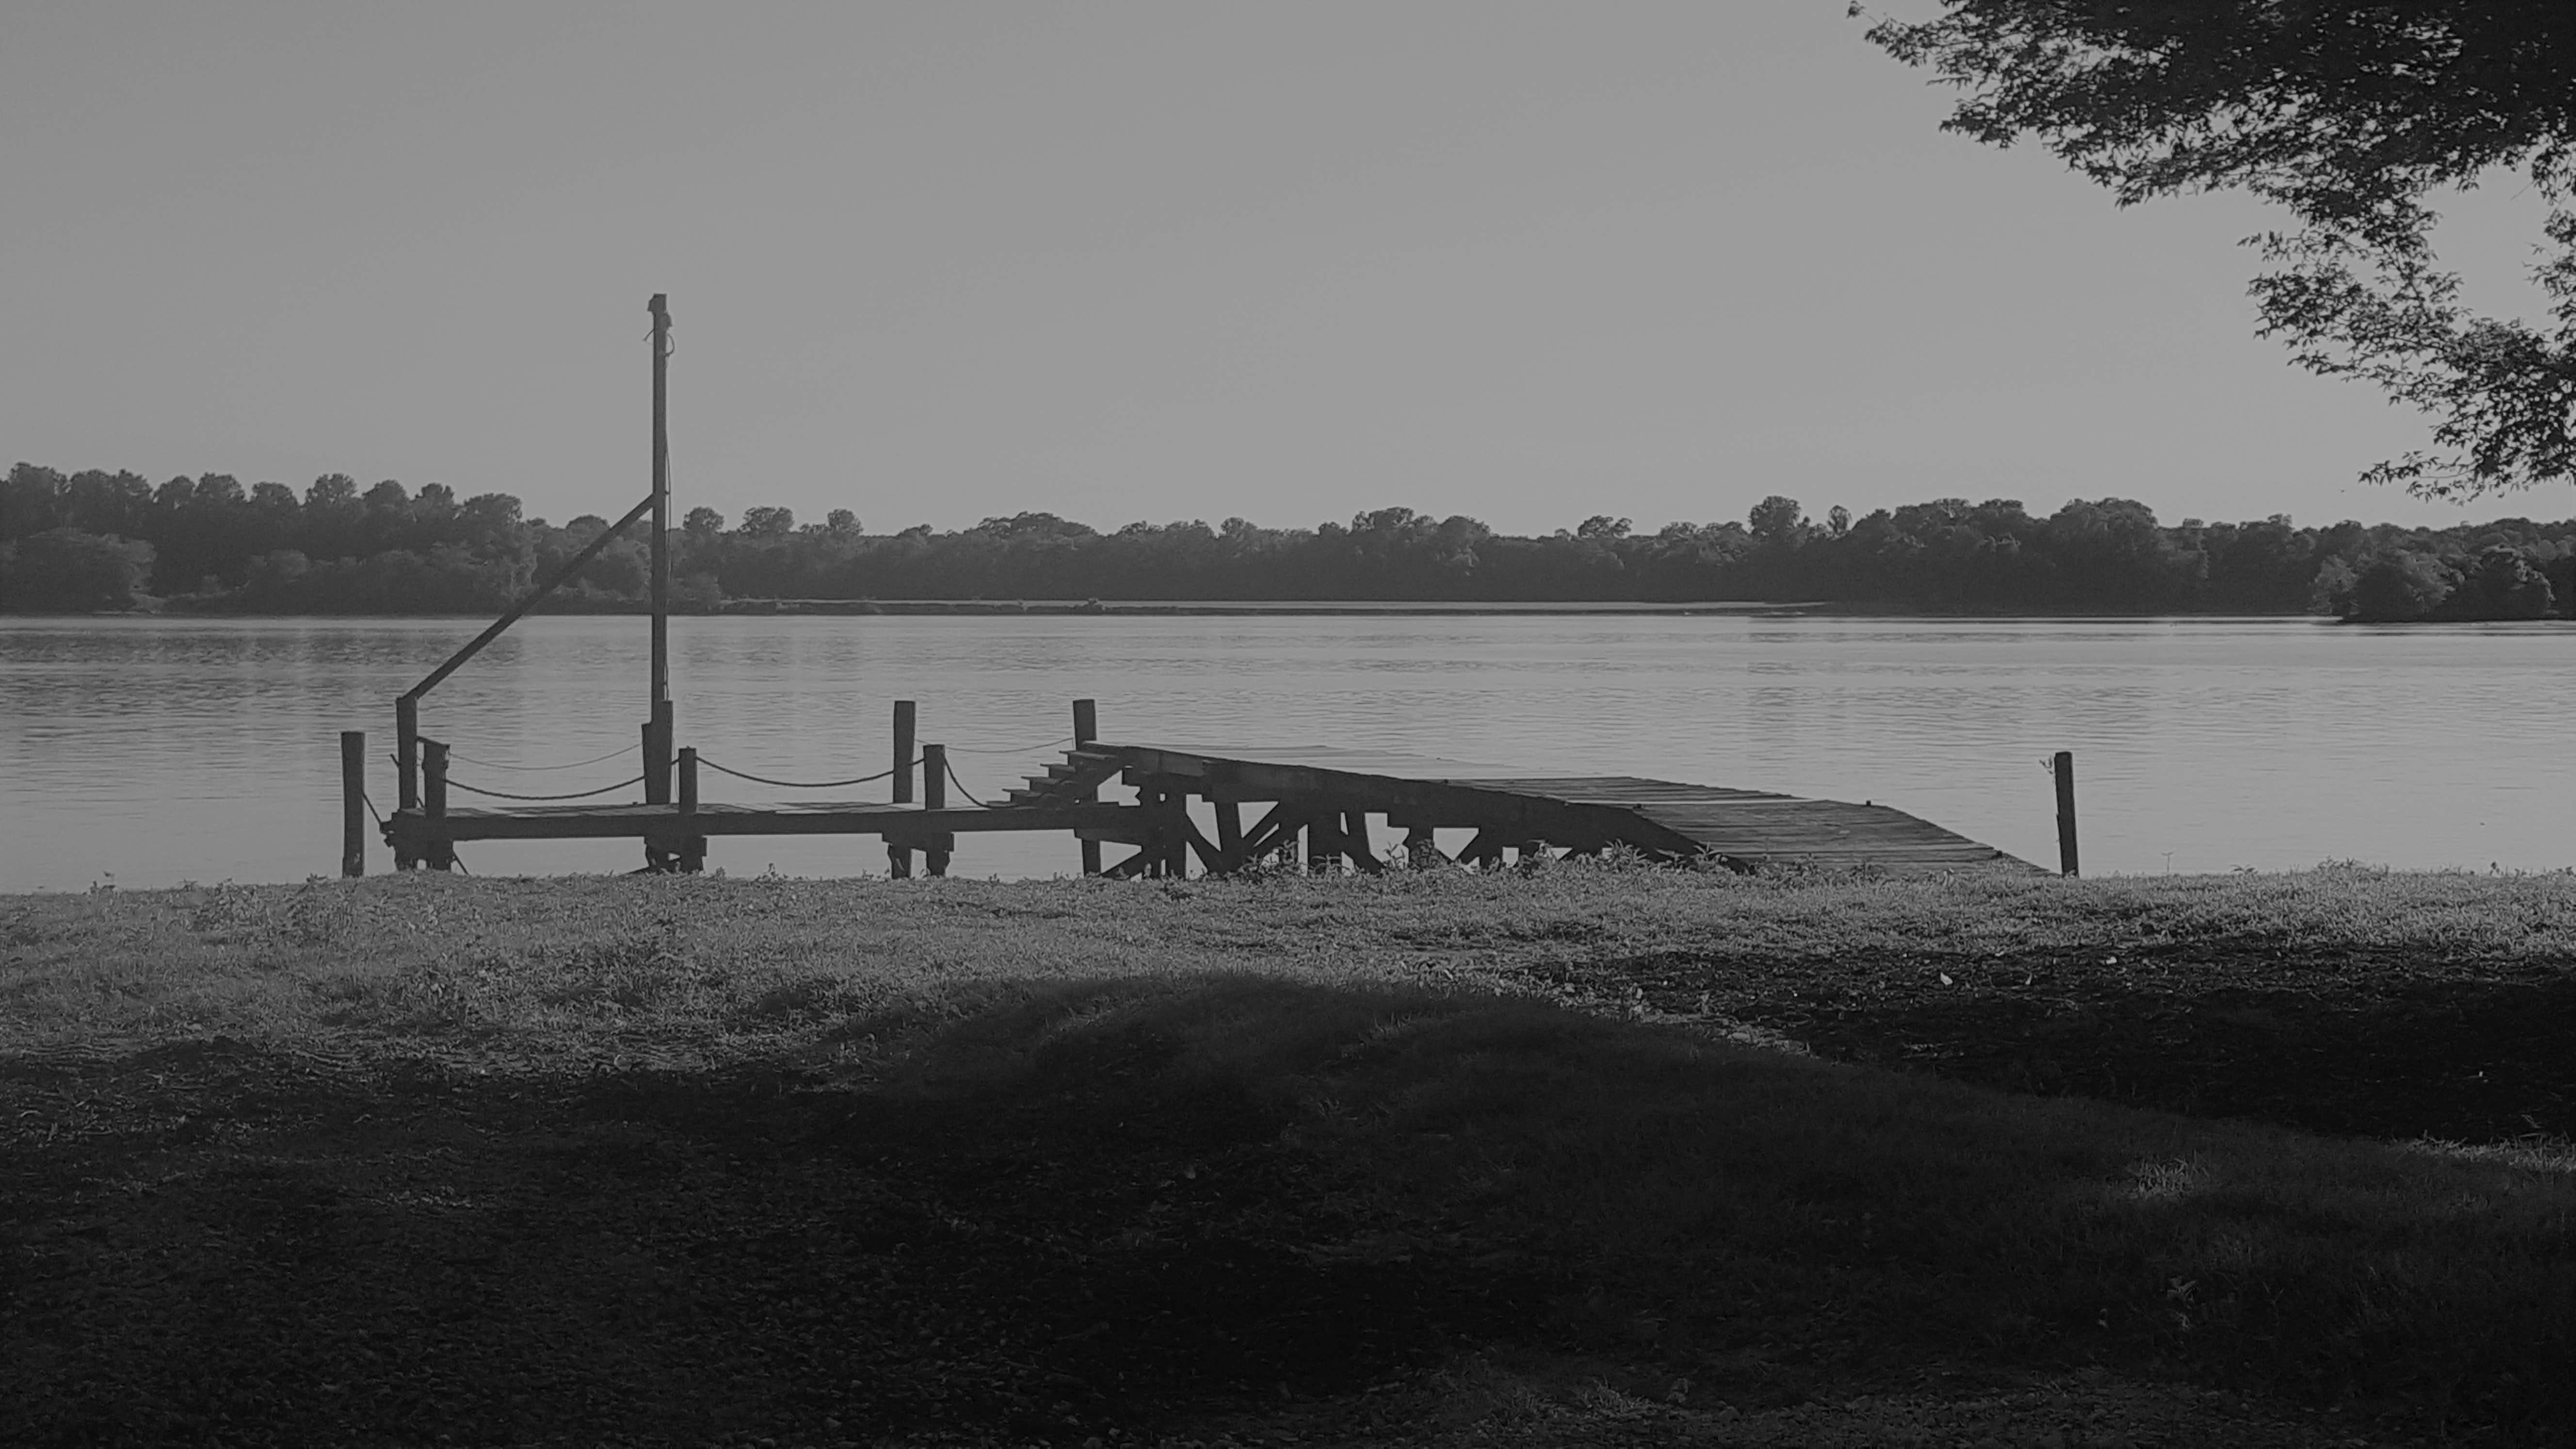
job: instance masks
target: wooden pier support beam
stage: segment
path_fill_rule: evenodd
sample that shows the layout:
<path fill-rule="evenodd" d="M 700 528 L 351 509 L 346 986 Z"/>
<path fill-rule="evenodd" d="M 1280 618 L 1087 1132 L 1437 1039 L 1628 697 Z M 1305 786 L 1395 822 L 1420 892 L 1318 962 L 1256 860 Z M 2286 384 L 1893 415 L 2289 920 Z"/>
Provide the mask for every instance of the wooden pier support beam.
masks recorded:
<path fill-rule="evenodd" d="M 1166 875 L 1175 879 L 1187 879 L 1189 872 L 1189 860 L 1193 846 L 1203 846 L 1204 839 L 1197 830 L 1188 812 L 1189 790 L 1176 786 L 1165 793 L 1161 833 L 1166 842 Z"/>
<path fill-rule="evenodd" d="M 1132 878 L 1159 878 L 1166 872 L 1170 858 L 1170 845 L 1167 835 L 1167 817 L 1163 808 L 1164 790 L 1158 782 L 1148 781 L 1137 786 L 1138 805 L 1149 824 L 1148 838 L 1135 855 L 1112 870 L 1112 874 L 1123 874 Z"/>
<path fill-rule="evenodd" d="M 917 708 L 915 700 L 897 700 L 892 705 L 892 777 L 891 800 L 898 805 L 914 801 L 913 777 Z M 907 879 L 913 875 L 913 853 L 911 847 L 890 842 L 886 846 L 891 879 Z"/>
<path fill-rule="evenodd" d="M 407 695 L 396 699 L 397 733 L 397 801 L 399 809 L 416 810 L 420 805 L 418 782 L 419 759 L 418 700 Z"/>
<path fill-rule="evenodd" d="M 1328 875 L 1338 873 L 1338 862 L 1342 852 L 1337 812 L 1327 810 L 1318 812 L 1309 818 L 1306 830 L 1306 868 L 1309 875 Z"/>
<path fill-rule="evenodd" d="M 684 873 L 698 873 L 703 870 L 708 837 L 689 828 L 699 810 L 699 752 L 692 746 L 677 750 L 678 788 L 678 813 L 683 827 L 677 866 Z"/>
<path fill-rule="evenodd" d="M 1074 747 L 1077 751 L 1097 740 L 1097 716 L 1096 701 L 1092 699 L 1077 699 L 1072 702 Z M 1099 842 L 1094 840 L 1080 841 L 1080 859 L 1082 873 L 1087 876 L 1099 875 L 1102 869 L 1102 856 Z M 1094 787 L 1083 791 L 1081 798 L 1087 802 L 1099 799 L 1098 789 Z"/>
<path fill-rule="evenodd" d="M 344 877 L 359 877 L 364 875 L 367 813 L 364 789 L 366 737 L 364 731 L 344 731 L 341 735 L 341 757 L 343 808 L 343 847 L 341 872 Z"/>
<path fill-rule="evenodd" d="M 2057 826 L 2062 875 L 2068 877 L 2080 876 L 2077 835 L 2073 754 L 2065 750 L 2054 753 L 2051 764 L 2055 788 Z"/>
<path fill-rule="evenodd" d="M 447 808 L 448 745 L 423 737 L 420 741 L 423 775 L 421 813 L 424 820 L 434 825 L 425 850 L 425 862 L 430 869 L 453 870 L 455 863 L 453 843 L 443 832 Z"/>
<path fill-rule="evenodd" d="M 416 810 L 420 809 L 419 770 L 418 700 L 415 696 L 405 695 L 396 699 L 397 754 L 397 810 Z M 418 868 L 419 860 L 405 847 L 397 846 L 394 863 L 396 871 L 408 871 Z"/>
<path fill-rule="evenodd" d="M 673 751 L 675 727 L 673 705 L 668 699 L 659 699 L 651 705 L 651 716 L 642 727 L 643 787 L 645 802 L 649 804 L 669 804 L 672 800 Z M 646 868 L 651 871 L 668 871 L 677 867 L 674 854 L 648 842 L 644 849 Z"/>
<path fill-rule="evenodd" d="M 1419 870 L 1449 863 L 1448 858 L 1438 847 L 1435 828 L 1427 826 L 1414 826 L 1407 830 L 1404 840 L 1404 847 L 1407 863 L 1411 868 Z"/>
<path fill-rule="evenodd" d="M 923 801 L 925 810 L 936 811 L 947 809 L 947 766 L 945 744 L 927 744 L 922 747 Z M 944 877 L 951 861 L 951 850 L 931 845 L 923 853 L 927 874 L 932 877 Z"/>
<path fill-rule="evenodd" d="M 917 708 L 915 700 L 898 700 L 893 703 L 892 726 L 892 803 L 911 803 L 915 798 L 914 781 Z"/>
<path fill-rule="evenodd" d="M 1230 798 L 1212 798 L 1218 836 L 1217 843 L 1219 864 L 1214 867 L 1217 872 L 1229 874 L 1241 870 L 1246 863 L 1245 839 L 1241 821 L 1240 802 Z"/>
<path fill-rule="evenodd" d="M 1385 865 L 1377 856 L 1370 835 L 1366 812 L 1354 809 L 1342 813 L 1341 843 L 1344 855 L 1353 865 L 1366 874 L 1374 875 L 1383 873 Z"/>

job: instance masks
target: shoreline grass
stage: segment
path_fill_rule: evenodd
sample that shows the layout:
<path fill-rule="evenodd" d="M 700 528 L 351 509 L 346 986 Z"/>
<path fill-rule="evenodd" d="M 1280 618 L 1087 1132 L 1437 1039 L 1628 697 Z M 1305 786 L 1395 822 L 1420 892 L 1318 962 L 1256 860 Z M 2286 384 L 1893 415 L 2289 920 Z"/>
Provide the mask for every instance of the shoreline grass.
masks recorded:
<path fill-rule="evenodd" d="M 2576 974 L 2576 877 L 2317 873 L 2096 881 L 1729 876 L 1577 866 L 1529 875 L 1169 883 L 399 879 L 0 899 L 0 1276 L 42 1380 L 15 1428 L 34 1443 L 103 1412 L 107 1387 L 184 1428 L 214 1390 L 112 1342 L 168 1343 L 211 1294 L 296 1292 L 339 1328 L 385 1334 L 386 1274 L 514 1273 L 595 1313 L 580 1349 L 488 1302 L 515 1354 L 637 1392 L 638 1336 L 691 1334 L 665 1295 L 684 1281 L 706 1320 L 763 1345 L 782 1303 L 859 1359 L 739 1366 L 817 1442 L 945 1427 L 1006 1440 L 1189 1435 L 1230 1415 L 1299 1413 L 1310 1442 L 1420 1425 L 1573 1437 L 1642 1415 L 1686 1415 L 1715 1439 L 1864 1395 L 1946 1402 L 2071 1373 L 2256 1395 L 2226 1411 L 2239 1443 L 2443 1433 L 2538 1444 L 2576 1434 L 2576 1164 L 2547 1067 L 2484 1086 L 2433 1073 L 2392 1097 L 2318 1085 L 2340 1110 L 2399 1122 L 2454 1096 L 2476 1133 L 2319 1136 L 2261 1122 L 2132 1110 L 2066 1079 L 2043 1095 L 1998 1092 L 1975 1051 L 1869 1066 L 1868 1032 L 2011 1019 L 2011 1050 L 2118 1049 L 2163 1014 L 2230 1016 L 2198 1037 L 2298 1046 L 2268 1087 L 2295 1097 L 2328 1021 L 2392 1062 L 2387 1033 L 2427 1020 L 2427 992 L 2542 1021 Z M 346 1437 L 375 1420 L 289 1379 L 235 1417 Z M 465 1383 L 439 1409 L 496 1442 L 542 1420 L 543 1386 L 495 1399 Z M 103 1235 L 212 1279 L 122 1289 L 83 1235 Z M 562 1216 L 615 1229 L 579 1247 L 579 1285 L 524 1255 Z M 753 1404 L 666 1366 L 709 1442 Z M 333 1338 L 228 1350 L 235 1379 L 266 1352 L 365 1377 Z M 784 1244 L 875 1292 L 813 1298 L 767 1254 Z M 306 1245 L 284 1260 L 246 1251 L 239 1221 L 246 1214 Z M 1231 1369 L 1208 1377 L 1197 1324 L 1223 1325 Z M 420 1361 L 457 1370 L 483 1351 L 436 1340 Z M 922 1261 L 965 1287 L 943 1298 L 906 1276 Z M 107 1291 L 122 1325 L 64 1306 Z M 1276 1300 L 1230 1307 L 1229 1281 Z M 2244 1114 L 2297 1123 L 2306 1104 Z"/>

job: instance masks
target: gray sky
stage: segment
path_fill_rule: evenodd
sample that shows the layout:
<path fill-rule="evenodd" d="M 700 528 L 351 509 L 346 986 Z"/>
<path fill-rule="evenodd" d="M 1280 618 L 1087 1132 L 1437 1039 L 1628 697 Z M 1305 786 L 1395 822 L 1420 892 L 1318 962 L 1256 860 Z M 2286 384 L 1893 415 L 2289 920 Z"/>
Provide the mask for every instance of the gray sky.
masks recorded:
<path fill-rule="evenodd" d="M 1398 504 L 1538 532 L 1609 512 L 1641 525 L 1738 517 L 1771 492 L 1856 511 L 1935 497 L 2139 497 L 2164 517 L 2425 520 L 2571 512 L 2551 494 L 2434 506 L 2351 481 L 2426 431 L 2363 387 L 2309 378 L 2251 330 L 2252 207 L 2236 197 L 2175 200 L 2124 212 L 2035 149 L 1997 152 L 1936 131 L 1945 97 L 1865 43 L 1840 0 L 1428 4 L 148 4 L 11 0 L 0 35 L 0 453 L 45 464 L 307 482 L 323 471 L 516 493 L 544 517 L 617 513 L 647 486 L 647 295 L 667 290 L 676 322 L 672 440 L 681 506 L 852 508 L 876 531 L 1040 508 L 1099 525 L 1236 515 L 1287 526 Z M 2452 230 L 2481 275 L 2508 276 L 2531 236 L 2503 189 L 2477 195 Z"/>

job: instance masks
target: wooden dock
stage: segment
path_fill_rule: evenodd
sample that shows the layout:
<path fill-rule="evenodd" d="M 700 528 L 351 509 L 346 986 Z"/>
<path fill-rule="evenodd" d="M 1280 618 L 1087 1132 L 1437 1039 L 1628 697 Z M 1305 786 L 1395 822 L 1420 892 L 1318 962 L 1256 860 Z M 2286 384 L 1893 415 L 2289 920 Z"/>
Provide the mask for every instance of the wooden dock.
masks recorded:
<path fill-rule="evenodd" d="M 676 802 L 447 808 L 439 779 L 420 808 L 400 809 L 383 827 L 398 859 L 444 864 L 461 841 L 632 837 L 685 870 L 703 860 L 707 839 L 728 836 L 836 834 L 880 836 L 899 874 L 909 874 L 910 852 L 922 851 L 932 874 L 944 873 L 958 835 L 992 831 L 1066 831 L 1085 843 L 1084 869 L 1117 876 L 1229 873 L 1268 859 L 1303 863 L 1308 870 L 1382 871 L 1391 855 L 1424 865 L 1448 861 L 1488 868 L 1547 855 L 1594 855 L 1620 845 L 1660 860 L 1705 859 L 1741 870 L 1791 863 L 1913 872 L 1976 870 L 2038 871 L 2039 867 L 1890 807 L 1624 776 L 1568 777 L 1422 756 L 1318 747 L 1208 749 L 1080 741 L 1045 771 L 992 805 L 947 803 L 944 751 L 924 749 L 922 801 L 901 779 L 890 802 L 837 801 L 749 805 L 697 801 L 694 751 L 683 751 Z M 1135 855 L 1103 869 L 1097 848 L 1103 843 L 1133 846 Z M 1114 781 L 1135 789 L 1133 805 L 1101 801 L 1098 792 Z M 1467 833 L 1464 846 L 1444 850 L 1437 831 Z M 1383 846 L 1373 832 L 1379 820 L 1391 834 Z"/>
<path fill-rule="evenodd" d="M 1790 862 L 1914 872 L 2039 868 L 1892 808 L 1622 776 L 1578 777 L 1406 755 L 1310 747 L 1216 750 L 1098 743 L 1094 700 L 1073 700 L 1072 750 L 998 803 L 949 806 L 947 752 L 937 743 L 915 747 L 916 702 L 894 701 L 892 768 L 879 775 L 825 782 L 785 782 L 733 770 L 679 745 L 669 666 L 671 497 L 666 415 L 670 324 L 665 293 L 650 299 L 651 491 L 471 640 L 394 701 L 397 811 L 380 825 L 398 869 L 454 867 L 456 844 L 473 840 L 640 839 L 648 871 L 696 871 L 712 837 L 823 834 L 880 836 L 895 876 L 909 875 L 917 851 L 932 875 L 945 874 L 958 835 L 998 830 L 1071 832 L 1086 874 L 1183 876 L 1192 868 L 1227 874 L 1264 860 L 1302 861 L 1307 870 L 1383 870 L 1396 847 L 1380 853 L 1373 822 L 1402 833 L 1401 857 L 1417 865 L 1451 861 L 1482 867 L 1625 847 L 1661 860 L 1708 860 L 1741 870 Z M 419 731 L 425 698 L 622 534 L 650 518 L 649 670 L 635 779 L 571 795 L 523 795 L 449 780 L 449 746 Z M 826 790 L 890 780 L 889 801 L 746 805 L 701 802 L 700 765 L 776 788 Z M 342 732 L 342 873 L 363 875 L 371 804 L 364 731 Z M 2062 870 L 2076 873 L 2072 756 L 2060 751 L 2054 762 Z M 508 804 L 450 809 L 449 785 Z M 1135 804 L 1102 802 L 1099 790 L 1115 779 L 1136 791 Z M 640 803 L 593 803 L 628 786 L 641 786 Z M 1104 868 L 1102 845 L 1133 846 L 1135 854 Z M 1438 836 L 1444 830 L 1468 836 L 1453 855 Z M 1247 826 L 1245 806 L 1268 807 Z M 578 767 L 510 765 L 528 771 Z"/>

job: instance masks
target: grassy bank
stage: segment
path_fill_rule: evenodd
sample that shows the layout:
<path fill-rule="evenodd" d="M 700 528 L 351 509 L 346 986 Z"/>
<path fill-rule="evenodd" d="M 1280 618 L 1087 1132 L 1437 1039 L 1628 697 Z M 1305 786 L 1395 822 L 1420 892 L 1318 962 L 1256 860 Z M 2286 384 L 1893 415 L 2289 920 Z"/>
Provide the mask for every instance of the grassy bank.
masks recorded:
<path fill-rule="evenodd" d="M 942 1430 L 1003 1441 L 1296 1432 L 1311 1441 L 1699 1435 L 1713 1442 L 1881 1443 L 2005 1432 L 2060 1442 L 2309 1442 L 2446 1433 L 2537 1444 L 2576 1433 L 2569 1024 L 2576 879 L 2368 873 L 2085 882 L 1789 880 L 1580 868 L 1533 876 L 1186 884 L 414 879 L 0 900 L 0 1282 L 22 1394 L 0 1394 L 0 1441 L 404 1441 L 429 1424 L 466 1442 L 860 1441 Z"/>

